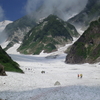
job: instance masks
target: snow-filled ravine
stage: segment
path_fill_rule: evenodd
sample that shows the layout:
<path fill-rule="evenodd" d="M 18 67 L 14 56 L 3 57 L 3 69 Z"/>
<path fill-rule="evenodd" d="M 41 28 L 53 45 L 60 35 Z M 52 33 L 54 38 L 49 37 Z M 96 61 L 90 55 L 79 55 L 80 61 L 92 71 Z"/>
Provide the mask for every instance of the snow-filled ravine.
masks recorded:
<path fill-rule="evenodd" d="M 14 60 L 18 63 L 19 63 L 20 67 L 24 72 L 24 74 L 10 72 L 6 72 L 7 74 L 8 75 L 4 77 L 0 76 L 0 99 L 5 100 L 100 100 L 100 65 L 99 63 L 95 64 L 87 64 L 75 65 L 67 64 L 64 62 L 66 57 L 66 54 L 62 53 L 64 52 L 62 51 L 70 45 L 66 45 L 66 46 L 61 48 L 56 52 L 50 54 L 46 54 L 42 53 L 39 55 L 23 55 L 16 52 L 16 48 L 18 48 L 19 44 L 17 44 L 13 46 L 15 47 L 10 48 L 7 52 L 12 58 Z M 82 74 L 83 76 L 82 78 L 78 78 L 77 76 L 78 74 Z"/>

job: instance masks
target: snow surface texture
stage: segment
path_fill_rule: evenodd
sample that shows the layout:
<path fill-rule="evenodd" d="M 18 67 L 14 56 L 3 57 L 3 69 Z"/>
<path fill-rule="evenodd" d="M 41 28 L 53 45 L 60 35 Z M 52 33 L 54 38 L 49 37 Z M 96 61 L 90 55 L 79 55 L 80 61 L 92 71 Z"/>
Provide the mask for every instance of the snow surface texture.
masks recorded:
<path fill-rule="evenodd" d="M 77 65 L 65 64 L 65 60 L 66 54 L 62 53 L 72 44 L 69 44 L 65 46 L 58 49 L 58 51 L 49 54 L 41 52 L 41 54 L 39 55 L 25 55 L 19 54 L 16 50 L 20 45 L 21 44 L 16 44 L 6 52 L 12 57 L 13 61 L 14 60 L 20 64 L 20 68 L 24 71 L 24 74 L 9 72 L 7 72 L 7 76 L 4 77 L 0 76 L 0 99 L 5 100 L 100 100 L 100 63 L 94 64 L 85 64 Z M 78 78 L 77 75 L 79 74 L 83 74 L 83 76 L 82 78 Z M 76 41 L 76 39 L 73 40 Z M 4 43 L 3 47 L 5 45 Z"/>
<path fill-rule="evenodd" d="M 4 77 L 0 76 L 0 98 L 4 100 L 100 100 L 100 67 L 99 63 L 90 65 L 90 64 L 75 65 L 67 64 L 64 63 L 66 55 L 63 52 L 67 47 L 71 45 L 71 44 L 64 46 L 66 47 L 61 47 L 58 51 L 50 54 L 48 54 L 41 52 L 41 54 L 39 55 L 24 55 L 20 54 L 15 50 L 21 45 L 19 44 L 15 44 L 14 47 L 10 48 L 7 52 L 12 58 L 14 60 L 20 64 L 20 68 L 24 71 L 24 74 L 10 72 L 6 72 L 8 76 Z M 77 77 L 78 74 L 83 74 L 83 78 L 82 79 Z"/>

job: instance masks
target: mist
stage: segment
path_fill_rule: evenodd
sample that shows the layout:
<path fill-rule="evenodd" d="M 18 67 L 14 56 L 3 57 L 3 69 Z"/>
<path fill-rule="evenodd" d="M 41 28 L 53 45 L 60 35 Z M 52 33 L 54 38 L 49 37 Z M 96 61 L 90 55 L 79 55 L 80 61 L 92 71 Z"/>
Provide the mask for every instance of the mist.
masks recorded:
<path fill-rule="evenodd" d="M 88 0 L 27 0 L 27 3 L 25 7 L 26 13 L 31 15 L 36 16 L 34 17 L 38 19 L 41 18 L 46 17 L 51 14 L 54 14 L 66 21 L 71 17 L 75 15 L 81 11 L 83 10 L 86 5 Z"/>
<path fill-rule="evenodd" d="M 4 22 L 1 22 L 2 21 L 4 20 L 4 11 L 0 5 L 0 40 L 0 44 L 5 41 L 6 37 L 7 37 L 6 33 L 2 32 L 3 30 L 3 28 L 2 23 Z"/>
<path fill-rule="evenodd" d="M 7 39 L 7 34 L 5 33 L 0 33 L 0 44 L 1 46 L 3 42 L 4 43 Z"/>
<path fill-rule="evenodd" d="M 3 30 L 1 25 L 0 27 L 0 45 L 4 42 L 5 42 L 8 36 L 7 35 Z"/>
<path fill-rule="evenodd" d="M 4 17 L 4 11 L 0 5 L 0 21 L 2 21 Z"/>

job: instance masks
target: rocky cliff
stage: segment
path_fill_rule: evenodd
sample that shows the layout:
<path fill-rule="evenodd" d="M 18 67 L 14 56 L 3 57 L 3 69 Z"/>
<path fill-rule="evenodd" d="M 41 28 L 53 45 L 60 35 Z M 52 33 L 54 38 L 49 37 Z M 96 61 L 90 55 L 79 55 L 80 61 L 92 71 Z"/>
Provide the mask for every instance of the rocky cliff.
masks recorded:
<path fill-rule="evenodd" d="M 91 23 L 89 27 L 77 41 L 72 45 L 71 49 L 68 54 L 66 58 L 66 62 L 65 60 L 66 63 L 76 64 L 89 63 L 93 63 L 100 62 L 100 17 L 98 20 L 91 22 Z"/>

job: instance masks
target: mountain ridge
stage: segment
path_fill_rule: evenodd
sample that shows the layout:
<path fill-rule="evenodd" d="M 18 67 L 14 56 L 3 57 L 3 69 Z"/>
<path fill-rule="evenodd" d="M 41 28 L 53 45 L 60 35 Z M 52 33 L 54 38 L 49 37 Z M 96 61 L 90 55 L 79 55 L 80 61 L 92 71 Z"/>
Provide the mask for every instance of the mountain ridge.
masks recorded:
<path fill-rule="evenodd" d="M 74 40 L 73 39 L 72 37 L 78 37 L 79 35 L 74 26 L 70 24 L 65 22 L 57 17 L 58 16 L 53 15 L 49 15 L 48 17 L 44 19 L 44 20 L 34 27 L 33 28 L 25 37 L 22 44 L 19 48 L 18 51 L 22 53 L 22 52 L 25 53 L 26 51 L 26 55 L 28 53 L 38 54 L 42 51 L 40 50 L 44 50 L 44 52 L 51 52 L 57 50 L 57 45 L 65 45 L 65 44 L 70 42 Z"/>
<path fill-rule="evenodd" d="M 99 29 L 100 23 L 100 17 L 98 20 L 91 22 L 91 23 L 89 27 L 82 35 L 72 46 L 67 56 L 66 57 L 66 61 L 64 62 L 74 64 L 91 63 L 96 63 L 100 61 L 100 51 L 99 53 L 100 49 L 100 27 Z"/>
<path fill-rule="evenodd" d="M 98 19 L 98 18 L 100 15 L 100 0 L 88 0 L 88 2 L 86 6 L 80 13 L 68 20 L 68 22 L 74 25 L 75 26 L 80 28 L 80 26 L 83 30 L 87 28 L 89 25 L 91 21 Z"/>
<path fill-rule="evenodd" d="M 3 31 L 3 34 L 4 32 L 7 36 L 7 40 L 5 41 L 10 41 L 10 42 L 5 49 L 6 50 L 13 46 L 15 43 L 18 43 L 23 40 L 24 37 L 29 30 L 35 25 L 36 25 L 35 19 L 31 19 L 30 17 L 26 16 L 23 17 L 7 25 Z"/>

